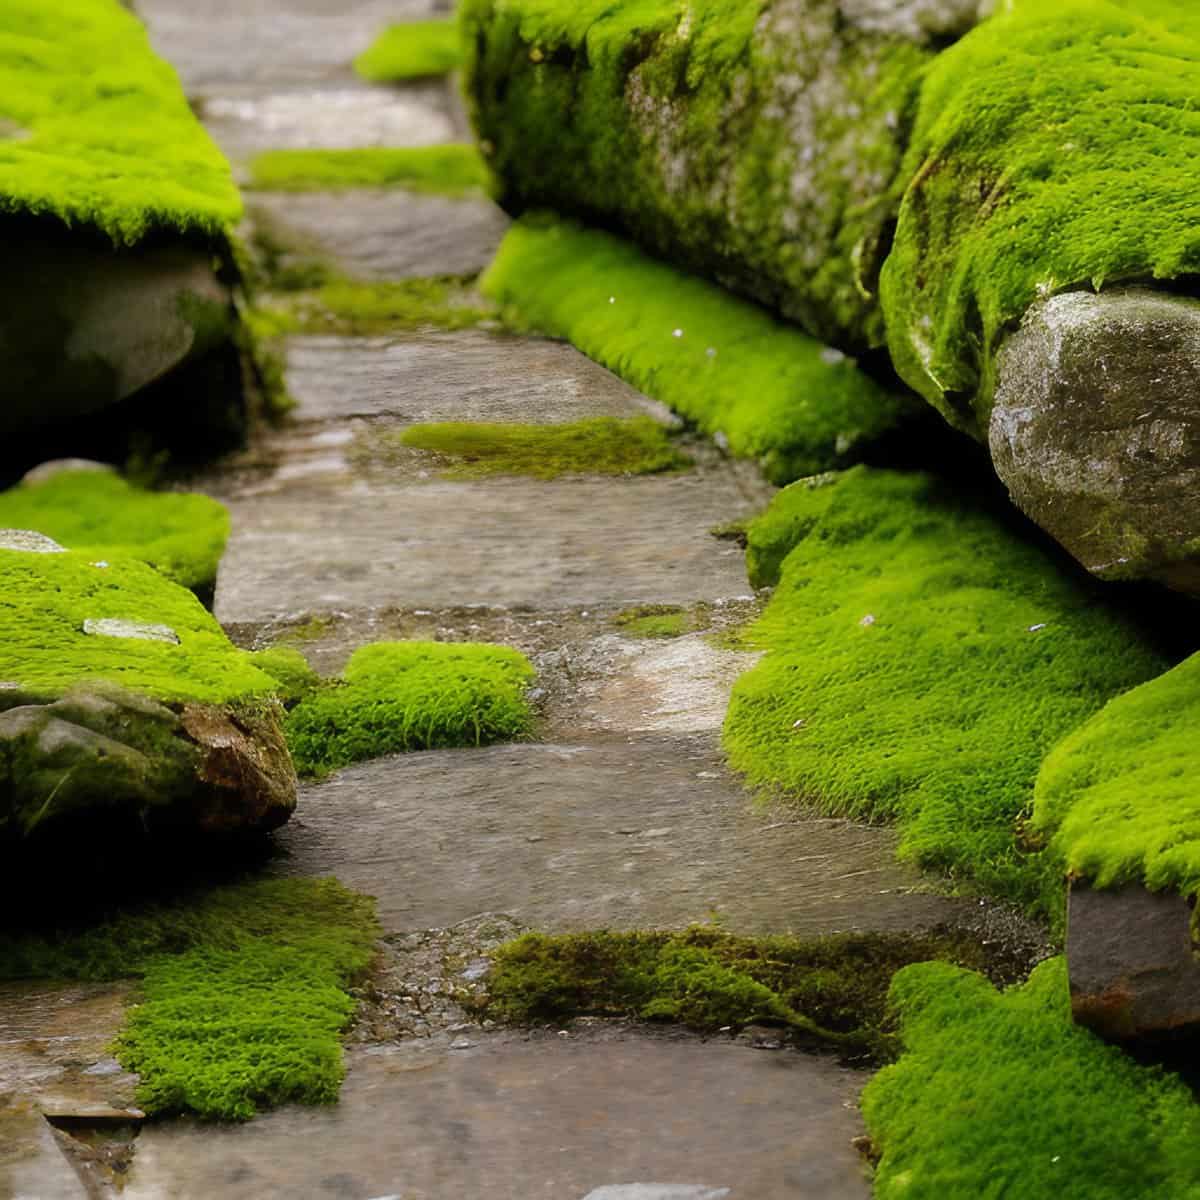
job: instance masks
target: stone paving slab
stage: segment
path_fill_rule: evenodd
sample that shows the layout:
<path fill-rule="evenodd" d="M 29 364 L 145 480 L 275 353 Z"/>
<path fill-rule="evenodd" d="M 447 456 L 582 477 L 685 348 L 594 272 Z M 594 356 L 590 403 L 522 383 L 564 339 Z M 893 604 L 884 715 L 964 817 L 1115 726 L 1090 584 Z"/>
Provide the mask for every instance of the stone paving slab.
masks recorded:
<path fill-rule="evenodd" d="M 711 737 L 647 737 L 565 745 L 520 745 L 397 756 L 357 766 L 302 789 L 297 816 L 275 838 L 284 855 L 271 868 L 281 874 L 335 875 L 347 886 L 377 896 L 383 925 L 393 932 L 450 926 L 482 912 L 502 912 L 531 927 L 560 931 L 600 928 L 680 928 L 718 916 L 731 932 L 820 934 L 848 930 L 911 930 L 953 919 L 962 907 L 949 899 L 910 891 L 921 884 L 917 872 L 894 862 L 895 832 L 756 806 L 725 767 Z"/>
<path fill-rule="evenodd" d="M 566 343 L 468 330 L 371 338 L 299 337 L 288 340 L 286 384 L 296 404 L 291 417 L 298 421 L 347 419 L 358 417 L 385 418 L 398 422 L 468 421 L 560 423 L 601 416 L 628 417 L 651 414 L 665 423 L 675 423 L 668 409 L 646 397 Z"/>
<path fill-rule="evenodd" d="M 460 1051 L 412 1043 L 353 1054 L 340 1103 L 334 1108 L 278 1111 L 243 1127 L 211 1127 L 182 1122 L 143 1131 L 124 1200 L 258 1200 L 268 1196 L 298 1200 L 585 1200 L 700 1200 L 866 1200 L 870 1189 L 850 1140 L 862 1131 L 854 1104 L 865 1077 L 822 1058 L 753 1049 L 739 1044 L 633 1037 L 614 1041 L 488 1039 Z"/>
<path fill-rule="evenodd" d="M 338 269 L 355 278 L 380 281 L 446 275 L 474 275 L 490 264 L 510 221 L 498 207 L 482 196 L 456 198 L 412 193 L 399 189 L 358 189 L 333 192 L 289 193 L 255 192 L 247 197 L 252 219 L 269 226 L 281 241 L 332 262 Z"/>
<path fill-rule="evenodd" d="M 6 1101 L 0 1095 L 0 1197 L 4 1200 L 91 1200 L 78 1175 L 60 1148 L 54 1133 L 35 1105 L 27 1100 Z"/>
<path fill-rule="evenodd" d="M 234 531 L 219 571 L 214 612 L 222 623 L 262 622 L 290 614 L 406 606 L 429 608 L 471 604 L 490 606 L 677 604 L 742 596 L 749 594 L 741 548 L 710 535 L 712 527 L 756 510 L 730 471 L 695 471 L 684 474 L 613 480 L 578 478 L 544 481 L 502 478 L 457 483 L 436 479 L 399 484 L 302 480 L 278 490 L 227 497 Z"/>

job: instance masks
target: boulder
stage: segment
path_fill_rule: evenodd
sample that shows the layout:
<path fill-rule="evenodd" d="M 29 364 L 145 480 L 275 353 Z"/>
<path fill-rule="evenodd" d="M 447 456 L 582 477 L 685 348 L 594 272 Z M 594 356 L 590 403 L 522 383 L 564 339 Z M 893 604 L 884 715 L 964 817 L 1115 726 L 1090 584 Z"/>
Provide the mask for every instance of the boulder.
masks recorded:
<path fill-rule="evenodd" d="M 1200 302 L 1139 287 L 1100 292 L 1078 291 L 1059 294 L 1035 305 L 999 350 L 995 398 L 988 427 L 988 440 L 995 467 L 1019 507 L 1095 574 L 1105 578 L 1153 578 L 1180 589 L 1200 594 L 1200 411 Z"/>

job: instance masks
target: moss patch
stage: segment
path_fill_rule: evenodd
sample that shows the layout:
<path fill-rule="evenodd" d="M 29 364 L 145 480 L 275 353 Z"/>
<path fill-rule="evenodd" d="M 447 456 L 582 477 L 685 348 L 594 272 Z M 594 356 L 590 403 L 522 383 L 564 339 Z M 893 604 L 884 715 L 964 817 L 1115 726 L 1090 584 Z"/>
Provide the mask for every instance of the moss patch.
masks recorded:
<path fill-rule="evenodd" d="M 60 472 L 41 483 L 21 485 L 0 494 L 0 527 L 35 530 L 98 561 L 113 557 L 134 557 L 150 564 L 171 580 L 193 590 L 212 586 L 229 533 L 229 514 L 219 502 L 203 495 L 152 492 L 133 486 L 112 471 L 81 470 Z"/>
<path fill-rule="evenodd" d="M 373 901 L 345 890 L 335 880 L 256 881 L 88 919 L 86 925 L 22 934 L 0 934 L 0 979 L 43 978 L 105 980 L 135 977 L 143 981 L 143 1002 L 131 1010 L 116 1049 L 124 1067 L 141 1075 L 137 1103 L 154 1116 L 190 1111 L 207 1118 L 247 1119 L 262 1107 L 290 1102 L 329 1103 L 336 1100 L 344 1072 L 339 1035 L 355 1008 L 345 986 L 370 963 L 377 931 Z"/>
<path fill-rule="evenodd" d="M 1200 711 L 1200 655 L 1195 655 L 1169 672 L 1117 698 L 1055 748 L 1045 760 L 1037 782 L 1034 824 L 1042 833 L 1054 833 L 1053 846 L 1070 870 L 1103 888 L 1137 881 L 1154 890 L 1174 889 L 1188 896 L 1200 889 Z"/>
<path fill-rule="evenodd" d="M 601 417 L 554 425 L 467 423 L 416 424 L 405 429 L 397 439 L 402 446 L 433 452 L 452 461 L 445 474 L 459 478 L 504 474 L 551 479 L 567 474 L 614 475 L 637 475 L 687 469 L 692 461 L 676 449 L 666 428 L 648 416 L 625 419 Z"/>
<path fill-rule="evenodd" d="M 746 938 L 696 926 L 684 932 L 600 932 L 554 936 L 530 933 L 502 946 L 495 954 L 487 986 L 486 1014 L 511 1022 L 555 1021 L 582 1014 L 674 1021 L 705 1032 L 762 1021 L 786 1026 L 805 1040 L 813 1039 L 878 1055 L 888 1053 L 885 1001 L 892 975 L 904 965 L 936 957 L 950 957 L 979 966 L 982 952 L 963 940 L 933 935 L 846 934 L 807 941 L 785 936 Z"/>
<path fill-rule="evenodd" d="M 622 611 L 614 616 L 613 623 L 625 636 L 652 639 L 677 637 L 693 631 L 697 626 L 692 615 L 686 610 L 676 606 L 644 605 Z"/>
<path fill-rule="evenodd" d="M 277 684 L 277 695 L 285 706 L 291 707 L 320 688 L 323 682 L 321 677 L 312 669 L 304 655 L 292 646 L 276 645 L 248 654 L 253 665 L 271 677 Z"/>
<path fill-rule="evenodd" d="M 524 694 L 535 672 L 520 652 L 498 645 L 419 642 L 399 642 L 368 645 L 354 653 L 341 680 L 304 699 L 288 716 L 285 729 L 298 772 L 320 774 L 365 759 L 398 752 L 485 744 L 524 737 L 532 730 L 532 713 Z"/>
<path fill-rule="evenodd" d="M 1171 0 L 1069 0 L 1051 5 L 1022 0 L 974 31 L 936 60 L 925 81 L 903 176 L 908 180 L 893 249 L 883 273 L 882 293 L 892 356 L 903 377 L 961 427 L 986 432 L 994 383 L 994 357 L 1004 332 L 1036 299 L 1064 289 L 1132 278 L 1171 278 L 1200 272 L 1200 196 L 1192 185 L 1190 167 L 1200 149 L 1200 117 L 1194 102 L 1200 83 L 1200 12 Z"/>
<path fill-rule="evenodd" d="M 77 682 L 106 680 L 159 700 L 222 703 L 270 694 L 276 690 L 275 681 L 232 645 L 213 617 L 189 591 L 168 581 L 147 564 L 126 558 L 96 559 L 85 553 L 35 554 L 0 549 L 0 681 L 18 685 L 13 697 L 57 698 Z M 168 626 L 177 636 L 180 644 L 85 633 L 84 621 L 106 619 Z"/>
<path fill-rule="evenodd" d="M 755 785 L 783 788 L 827 813 L 901 825 L 901 856 L 1017 902 L 1055 906 L 1057 863 L 1053 856 L 1023 854 L 1014 837 L 1016 823 L 1032 803 L 1034 782 L 1045 753 L 1114 696 L 1160 673 L 1170 662 L 1128 621 L 1104 606 L 1097 586 L 1023 538 L 961 492 L 928 477 L 856 468 L 823 489 L 797 484 L 778 495 L 770 515 L 749 529 L 752 550 L 768 534 L 758 562 L 782 557 L 781 529 L 796 538 L 771 601 L 746 639 L 769 653 L 736 684 L 724 730 L 730 760 Z"/>
<path fill-rule="evenodd" d="M 411 191 L 456 196 L 485 192 L 489 185 L 488 171 L 474 145 L 449 144 L 424 147 L 390 148 L 272 150 L 255 155 L 251 163 L 251 186 L 261 190 L 284 191 L 306 191 L 372 187 L 400 187 Z"/>
<path fill-rule="evenodd" d="M 865 449 L 918 410 L 910 399 L 888 393 L 860 371 L 852 361 L 710 283 L 683 274 L 609 235 L 568 225 L 523 222 L 511 228 L 482 282 L 483 291 L 506 307 L 510 320 L 567 340 L 648 395 L 667 404 L 710 435 L 722 435 L 735 455 L 758 458 L 771 481 L 782 482 L 859 459 Z"/>
<path fill-rule="evenodd" d="M 187 234 L 218 235 L 233 226 L 241 215 L 240 201 L 227 163 L 191 111 L 173 70 L 152 53 L 142 24 L 117 0 L 6 0 L 0 11 L 0 117 L 24 129 L 24 137 L 0 140 L 0 210 L 11 213 L 50 214 L 68 224 L 95 227 L 117 243 L 133 244 L 155 229 L 170 229 Z"/>
<path fill-rule="evenodd" d="M 1200 1132 L 1200 1110 L 1186 1086 L 1160 1069 L 1141 1066 L 1072 1022 L 1064 960 L 1055 958 L 1038 967 L 1026 986 L 998 994 L 984 978 L 941 962 L 912 966 L 898 973 L 891 996 L 899 1012 L 906 1054 L 869 1083 L 861 1106 L 881 1158 L 873 1180 L 877 1200 L 943 1200 L 948 1197 L 1019 1197 L 1023 1200 L 1129 1200 L 1134 1197 L 1189 1197 L 1200 1194 L 1200 1165 L 1194 1151 Z"/>
<path fill-rule="evenodd" d="M 456 21 L 452 18 L 438 20 L 419 21 L 393 25 L 384 30 L 370 47 L 355 59 L 354 68 L 359 75 L 371 82 L 387 83 L 446 74 L 456 69 L 462 61 L 462 47 Z"/>

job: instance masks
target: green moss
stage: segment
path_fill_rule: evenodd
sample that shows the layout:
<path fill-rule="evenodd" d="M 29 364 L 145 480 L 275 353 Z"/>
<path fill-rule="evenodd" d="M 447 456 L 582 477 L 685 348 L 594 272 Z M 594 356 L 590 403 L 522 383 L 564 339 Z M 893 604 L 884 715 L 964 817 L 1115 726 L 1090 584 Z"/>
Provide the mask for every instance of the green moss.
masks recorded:
<path fill-rule="evenodd" d="M 397 437 L 400 445 L 435 453 L 451 460 L 448 476 L 466 478 L 498 474 L 528 475 L 547 480 L 571 473 L 599 475 L 635 475 L 687 469 L 692 461 L 676 449 L 666 428 L 648 416 L 625 419 L 601 417 L 554 425 L 466 423 L 419 424 L 408 427 Z"/>
<path fill-rule="evenodd" d="M 303 191 L 396 186 L 412 191 L 457 196 L 486 191 L 490 183 L 487 169 L 474 145 L 448 144 L 423 147 L 389 148 L 272 150 L 256 155 L 251 162 L 251 186 L 260 190 Z"/>
<path fill-rule="evenodd" d="M 253 665 L 271 677 L 277 684 L 277 695 L 285 705 L 292 706 L 314 693 L 322 686 L 322 678 L 313 670 L 304 656 L 293 647 L 286 645 L 276 645 L 250 653 L 249 658 Z"/>
<path fill-rule="evenodd" d="M 525 222 L 511 228 L 481 286 L 522 323 L 567 340 L 647 394 L 669 405 L 708 434 L 722 434 L 734 454 L 759 459 L 770 479 L 779 483 L 857 459 L 872 442 L 887 434 L 915 411 L 911 401 L 885 392 L 849 360 L 711 284 L 683 274 L 611 236 L 565 224 L 547 225 Z"/>
<path fill-rule="evenodd" d="M 25 934 L 0 933 L 0 979 L 47 978 L 90 980 L 142 979 L 143 1001 L 131 1010 L 116 1047 L 121 1064 L 140 1075 L 137 1102 L 153 1116 L 189 1111 L 208 1118 L 248 1119 L 261 1107 L 291 1102 L 328 1103 L 336 1100 L 343 1074 L 339 1034 L 354 1010 L 345 986 L 370 963 L 377 934 L 373 901 L 344 890 L 335 880 L 292 880 L 253 881 L 107 915 L 89 914 L 85 924 Z"/>
<path fill-rule="evenodd" d="M 498 645 L 419 642 L 378 643 L 361 648 L 352 656 L 341 682 L 313 694 L 290 712 L 286 722 L 287 739 L 299 772 L 316 775 L 361 760 L 397 752 L 475 745 L 524 737 L 532 730 L 532 714 L 524 694 L 534 670 L 520 652 Z"/>
<path fill-rule="evenodd" d="M 52 215 L 69 224 L 95 227 L 119 243 L 132 244 L 161 227 L 189 234 L 219 235 L 236 223 L 242 210 L 228 164 L 190 110 L 174 71 L 152 53 L 143 26 L 118 0 L 6 0 L 0 11 L 0 117 L 16 124 L 24 136 L 0 139 L 0 212 Z"/>
<path fill-rule="evenodd" d="M 729 759 L 755 785 L 781 788 L 828 813 L 901 825 L 901 856 L 1004 897 L 1053 908 L 1058 865 L 1054 856 L 1021 853 L 1014 836 L 1016 822 L 1030 806 L 1041 760 L 1054 745 L 1118 694 L 1158 674 L 1170 663 L 1131 622 L 1103 606 L 1098 587 L 1013 531 L 970 497 L 929 477 L 856 468 L 823 489 L 798 484 L 780 493 L 769 516 L 749 529 L 752 551 L 765 528 L 772 539 L 759 553 L 759 563 L 781 557 L 780 529 L 799 539 L 784 561 L 779 586 L 747 639 L 769 653 L 736 684 L 724 730 Z"/>
<path fill-rule="evenodd" d="M 900 1013 L 905 1055 L 871 1081 L 863 1097 L 863 1112 L 881 1158 L 873 1182 L 877 1200 L 947 1200 L 1012 1197 L 1022 1200 L 1131 1200 L 1136 1197 L 1187 1200 L 1200 1195 L 1200 1164 L 1194 1151 L 1200 1134 L 1200 1110 L 1185 1084 L 1159 1069 L 1143 1067 L 1072 1022 L 1064 960 L 1052 959 L 1037 968 L 1026 986 L 999 994 L 981 977 L 940 962 L 911 966 L 897 974 L 891 996 Z"/>
<path fill-rule="evenodd" d="M 690 613 L 676 606 L 642 605 L 620 612 L 614 616 L 613 622 L 626 636 L 649 639 L 678 637 L 693 630 L 696 625 Z"/>
<path fill-rule="evenodd" d="M 456 21 L 452 18 L 438 20 L 417 21 L 393 25 L 384 30 L 370 47 L 355 59 L 354 68 L 360 76 L 374 83 L 387 83 L 446 74 L 456 69 L 462 61 L 462 49 Z"/>
<path fill-rule="evenodd" d="M 159 700 L 221 703 L 272 694 L 276 683 L 230 643 L 221 628 L 191 592 L 168 581 L 147 564 L 126 558 L 95 559 L 88 553 L 35 554 L 0 549 L 0 681 L 19 685 L 14 695 L 56 698 L 78 682 L 106 680 Z M 166 625 L 179 637 L 179 644 L 84 633 L 85 620 L 112 619 Z"/>
<path fill-rule="evenodd" d="M 1197 654 L 1162 676 L 1118 697 L 1056 747 L 1045 760 L 1037 782 L 1034 824 L 1041 832 L 1054 835 L 1053 846 L 1071 871 L 1104 888 L 1139 881 L 1154 890 L 1173 889 L 1188 895 L 1200 890 L 1200 796 L 1195 783 L 1200 772 L 1200 658 Z"/>
<path fill-rule="evenodd" d="M 1192 185 L 1190 166 L 1200 146 L 1200 117 L 1194 102 L 1200 83 L 1200 12 L 1175 0 L 1066 0 L 1052 5 L 1021 0 L 946 51 L 928 72 L 905 166 L 906 187 L 894 248 L 884 270 L 882 293 L 892 356 L 903 377 L 960 426 L 985 432 L 990 412 L 996 351 L 1006 330 L 1039 298 L 1065 289 L 1133 278 L 1172 278 L 1200 271 L 1200 196 Z"/>
<path fill-rule="evenodd" d="M 530 933 L 502 946 L 495 954 L 487 985 L 486 1014 L 511 1022 L 556 1021 L 581 1014 L 675 1021 L 706 1032 L 763 1021 L 786 1026 L 802 1037 L 885 1055 L 889 1042 L 884 1004 L 892 975 L 904 965 L 935 957 L 951 957 L 980 966 L 980 951 L 962 940 L 938 935 L 845 934 L 807 941 L 787 936 L 748 938 L 695 926 L 685 932 L 595 932 L 555 936 Z"/>
<path fill-rule="evenodd" d="M 328 283 L 317 291 L 296 296 L 285 310 L 272 310 L 287 319 L 290 333 L 336 333 L 359 336 L 392 331 L 431 328 L 450 330 L 473 328 L 486 321 L 494 321 L 498 315 L 495 309 L 480 299 L 473 286 L 473 280 L 454 277 L 434 277 L 382 283 L 338 279 Z"/>
<path fill-rule="evenodd" d="M 229 514 L 221 504 L 203 495 L 147 491 L 131 485 L 112 471 L 81 470 L 59 472 L 41 483 L 20 485 L 0 494 L 0 527 L 35 530 L 95 560 L 132 556 L 150 564 L 168 578 L 190 589 L 212 587 L 230 530 Z"/>

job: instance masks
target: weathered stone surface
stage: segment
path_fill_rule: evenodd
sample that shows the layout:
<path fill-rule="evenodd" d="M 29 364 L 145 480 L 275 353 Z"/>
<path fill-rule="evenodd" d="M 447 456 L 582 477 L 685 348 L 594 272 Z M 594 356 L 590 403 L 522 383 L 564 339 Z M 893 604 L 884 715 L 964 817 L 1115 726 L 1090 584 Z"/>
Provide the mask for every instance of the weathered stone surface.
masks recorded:
<path fill-rule="evenodd" d="M 1185 898 L 1169 893 L 1155 894 L 1136 884 L 1112 891 L 1099 891 L 1077 882 L 1071 887 L 1068 916 L 1067 951 L 1072 1007 L 1076 1020 L 1104 1036 L 1120 1040 L 1200 1028 L 1200 968 L 1191 931 L 1192 906 Z"/>
<path fill-rule="evenodd" d="M 874 33 L 891 34 L 918 41 L 930 37 L 959 37 L 969 31 L 992 7 L 992 0 L 841 0 L 841 11 L 847 19 L 862 30 Z"/>
<path fill-rule="evenodd" d="M 116 468 L 110 464 L 84 458 L 60 458 L 44 462 L 28 470 L 21 479 L 22 485 L 35 486 L 44 483 L 59 475 L 88 471 L 103 473 L 115 473 Z"/>
<path fill-rule="evenodd" d="M 164 246 L 117 252 L 59 237 L 31 236 L 26 229 L 0 238 L 5 271 L 0 293 L 0 376 L 4 382 L 4 402 L 0 406 L 0 435 L 13 435 L 47 427 L 72 417 L 105 409 L 225 342 L 231 334 L 230 295 L 214 274 L 211 253 L 199 248 Z"/>
<path fill-rule="evenodd" d="M 135 640 L 145 640 L 156 641 L 178 645 L 181 641 L 175 631 L 167 625 L 108 618 L 85 620 L 83 626 L 84 632 L 90 635 Z"/>
<path fill-rule="evenodd" d="M 270 705 L 236 710 L 204 705 L 184 705 L 181 712 L 110 684 L 82 685 L 53 703 L 19 703 L 0 714 L 0 834 L 6 838 L 71 839 L 80 823 L 118 828 L 180 829 L 219 833 L 271 829 L 286 821 L 295 804 L 296 780 L 282 735 L 279 711 Z"/>
<path fill-rule="evenodd" d="M 1033 308 L 999 352 L 997 388 L 987 436 L 996 468 L 1018 505 L 1094 573 L 1105 578 L 1153 578 L 1187 591 L 1200 592 L 1200 338 L 1200 301 L 1130 287 L 1101 293 L 1071 292 L 1055 296 Z"/>
<path fill-rule="evenodd" d="M 0 550 L 5 550 L 30 553 L 65 553 L 65 548 L 50 538 L 35 531 L 11 529 L 0 529 Z"/>

